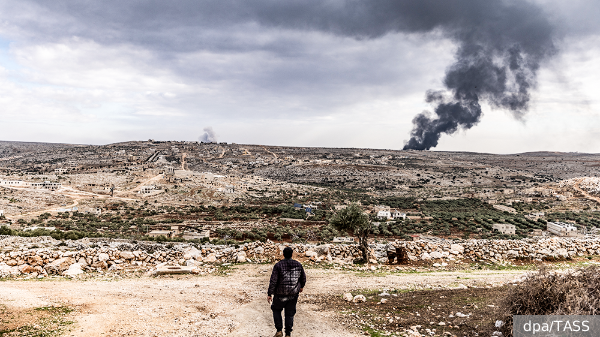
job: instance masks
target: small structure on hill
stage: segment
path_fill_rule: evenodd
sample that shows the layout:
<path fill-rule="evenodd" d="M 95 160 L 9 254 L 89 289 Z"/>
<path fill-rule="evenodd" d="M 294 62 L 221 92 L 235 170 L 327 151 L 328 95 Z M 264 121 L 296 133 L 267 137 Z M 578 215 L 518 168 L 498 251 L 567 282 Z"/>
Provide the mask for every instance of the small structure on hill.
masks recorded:
<path fill-rule="evenodd" d="M 565 223 L 559 222 L 548 222 L 547 225 L 547 231 L 558 236 L 576 236 L 577 234 L 577 228 L 573 225 Z"/>
<path fill-rule="evenodd" d="M 516 226 L 515 225 L 507 224 L 493 224 L 492 227 L 493 230 L 496 230 L 501 233 L 504 234 L 514 235 L 516 230 Z"/>

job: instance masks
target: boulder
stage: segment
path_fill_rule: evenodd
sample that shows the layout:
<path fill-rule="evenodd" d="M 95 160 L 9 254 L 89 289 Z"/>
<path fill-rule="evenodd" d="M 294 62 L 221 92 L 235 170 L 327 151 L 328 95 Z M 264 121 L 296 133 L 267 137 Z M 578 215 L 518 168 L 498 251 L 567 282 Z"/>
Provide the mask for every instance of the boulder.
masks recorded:
<path fill-rule="evenodd" d="M 236 258 L 236 262 L 241 263 L 242 263 L 246 262 L 247 257 L 245 252 L 243 251 L 242 251 L 238 253 Z"/>
<path fill-rule="evenodd" d="M 214 253 L 210 253 L 212 254 L 207 255 L 205 259 L 204 258 L 204 262 L 208 262 L 210 263 L 215 262 L 217 261 L 216 254 Z"/>
<path fill-rule="evenodd" d="M 317 252 L 309 250 L 308 249 L 305 253 L 305 256 L 310 258 L 311 257 L 316 257 L 318 256 Z"/>
<path fill-rule="evenodd" d="M 104 269 L 108 268 L 108 264 L 104 261 L 97 261 L 90 266 L 94 268 Z"/>
<path fill-rule="evenodd" d="M 441 252 L 435 251 L 429 254 L 432 259 L 438 259 L 443 258 L 443 254 Z"/>
<path fill-rule="evenodd" d="M 12 267 L 8 265 L 5 263 L 0 263 L 0 277 L 17 276 L 21 273 L 17 267 Z"/>
<path fill-rule="evenodd" d="M 18 270 L 23 274 L 27 274 L 31 273 L 36 272 L 36 268 L 35 270 L 34 267 L 33 267 L 27 264 L 23 264 L 23 265 L 18 266 Z"/>
<path fill-rule="evenodd" d="M 568 251 L 566 249 L 562 248 L 556 251 L 556 255 L 563 258 L 568 258 L 569 256 Z"/>
<path fill-rule="evenodd" d="M 351 293 L 346 293 L 343 295 L 343 299 L 348 302 L 349 302 L 353 301 L 353 297 Z"/>
<path fill-rule="evenodd" d="M 135 258 L 135 255 L 130 251 L 123 251 L 119 254 L 121 258 L 126 260 L 130 260 Z"/>
<path fill-rule="evenodd" d="M 52 261 L 54 262 L 48 264 L 45 268 L 48 273 L 51 273 L 60 274 L 69 268 L 70 265 L 74 263 L 74 259 L 70 257 L 65 257 Z"/>
<path fill-rule="evenodd" d="M 183 258 L 186 260 L 194 259 L 198 259 L 201 260 L 202 258 L 202 252 L 194 247 L 187 248 L 184 252 Z"/>
<path fill-rule="evenodd" d="M 98 261 L 106 262 L 106 261 L 110 260 L 110 256 L 108 254 L 104 253 L 100 253 L 99 255 L 98 253 Z"/>
<path fill-rule="evenodd" d="M 456 244 L 451 244 L 450 249 L 451 251 L 455 251 L 459 253 L 459 254 L 463 254 L 464 252 L 464 247 L 462 245 Z"/>
<path fill-rule="evenodd" d="M 255 254 L 260 255 L 264 254 L 264 248 L 262 247 L 256 247 L 254 250 Z"/>
<path fill-rule="evenodd" d="M 314 250 L 318 255 L 319 256 L 323 256 L 328 254 L 330 250 L 330 249 L 329 245 L 322 245 L 315 247 Z"/>
<path fill-rule="evenodd" d="M 33 256 L 29 256 L 26 260 L 28 264 L 32 266 L 43 265 L 43 260 L 40 256 L 34 255 Z"/>
<path fill-rule="evenodd" d="M 190 267 L 192 267 L 202 265 L 202 262 L 200 262 L 196 260 L 192 259 L 188 259 L 190 260 L 186 260 L 184 265 Z"/>
<path fill-rule="evenodd" d="M 361 303 L 366 302 L 366 297 L 363 295 L 357 295 L 353 298 L 353 302 L 356 303 Z"/>
<path fill-rule="evenodd" d="M 80 274 L 84 273 L 82 269 L 82 266 L 78 263 L 73 263 L 75 264 L 70 265 L 68 269 L 67 270 L 63 272 L 63 276 L 73 277 Z"/>
<path fill-rule="evenodd" d="M 421 260 L 430 260 L 431 258 L 430 254 L 429 254 L 426 252 L 424 252 L 421 256 Z"/>

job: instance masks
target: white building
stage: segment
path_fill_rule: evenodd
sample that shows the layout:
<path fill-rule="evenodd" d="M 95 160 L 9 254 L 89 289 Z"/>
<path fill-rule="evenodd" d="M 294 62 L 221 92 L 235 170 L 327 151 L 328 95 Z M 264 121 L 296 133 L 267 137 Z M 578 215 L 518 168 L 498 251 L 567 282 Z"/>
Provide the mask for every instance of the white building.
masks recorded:
<path fill-rule="evenodd" d="M 140 189 L 139 193 L 142 194 L 147 194 L 151 193 L 155 190 L 155 186 L 151 185 L 149 186 L 142 186 Z"/>
<path fill-rule="evenodd" d="M 577 228 L 574 226 L 570 224 L 558 222 L 548 222 L 547 225 L 547 231 L 558 236 L 575 236 L 577 233 Z"/>
<path fill-rule="evenodd" d="M 171 237 L 173 233 L 172 231 L 162 230 L 154 230 L 150 232 L 147 235 L 151 237 L 156 237 L 163 236 L 169 238 Z"/>
<path fill-rule="evenodd" d="M 55 183 L 48 181 L 46 181 L 42 183 L 30 183 L 30 186 L 36 188 L 40 188 L 52 190 L 56 190 L 61 188 L 62 186 L 63 185 L 59 183 Z"/>
<path fill-rule="evenodd" d="M 516 230 L 516 226 L 515 225 L 507 224 L 493 224 L 492 226 L 493 230 L 497 230 L 499 232 L 503 234 L 509 234 L 514 235 Z"/>
<path fill-rule="evenodd" d="M 391 214 L 390 210 L 381 210 L 377 212 L 377 217 L 383 219 L 389 219 L 391 218 Z"/>
<path fill-rule="evenodd" d="M 18 180 L 16 181 L 6 180 L 2 180 L 1 182 L 0 180 L 0 185 L 3 186 L 15 187 L 18 186 L 25 186 L 28 184 L 23 181 Z"/>
<path fill-rule="evenodd" d="M 391 212 L 391 216 L 393 219 L 397 219 L 402 218 L 403 220 L 406 219 L 406 214 L 401 212 L 400 211 L 396 209 L 392 209 Z"/>

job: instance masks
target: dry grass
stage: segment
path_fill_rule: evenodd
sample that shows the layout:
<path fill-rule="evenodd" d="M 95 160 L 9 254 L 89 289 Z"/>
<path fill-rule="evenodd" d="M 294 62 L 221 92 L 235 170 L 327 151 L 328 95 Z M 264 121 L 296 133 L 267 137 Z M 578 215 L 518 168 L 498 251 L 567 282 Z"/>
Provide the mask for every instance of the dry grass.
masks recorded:
<path fill-rule="evenodd" d="M 504 319 L 505 324 L 502 329 L 505 336 L 512 336 L 512 315 L 600 315 L 600 267 L 593 266 L 563 273 L 557 273 L 544 268 L 529 276 L 518 286 L 511 289 L 502 305 L 502 309 L 505 314 Z"/>

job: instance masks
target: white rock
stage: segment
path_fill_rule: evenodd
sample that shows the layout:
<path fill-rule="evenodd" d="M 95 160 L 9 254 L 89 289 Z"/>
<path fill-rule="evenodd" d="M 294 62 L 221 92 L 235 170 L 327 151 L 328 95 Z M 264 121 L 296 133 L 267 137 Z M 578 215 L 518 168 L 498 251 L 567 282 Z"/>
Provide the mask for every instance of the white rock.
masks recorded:
<path fill-rule="evenodd" d="M 308 249 L 305 253 L 305 256 L 310 258 L 311 257 L 316 257 L 318 256 L 317 252 L 309 250 Z"/>
<path fill-rule="evenodd" d="M 135 258 L 135 255 L 130 251 L 123 251 L 119 254 L 122 259 L 130 260 Z"/>
<path fill-rule="evenodd" d="M 434 263 L 433 266 L 434 267 L 441 267 L 442 265 L 438 263 Z"/>
<path fill-rule="evenodd" d="M 426 252 L 424 252 L 421 256 L 421 260 L 430 260 L 431 258 L 430 254 L 429 254 Z"/>
<path fill-rule="evenodd" d="M 207 256 L 204 260 L 204 262 L 209 262 L 209 263 L 213 262 L 217 262 L 216 255 L 215 253 L 212 253 L 208 255 Z"/>
<path fill-rule="evenodd" d="M 0 263 L 0 277 L 15 276 L 16 276 L 20 274 L 18 267 L 12 267 L 3 262 L 4 263 Z"/>
<path fill-rule="evenodd" d="M 183 257 L 185 260 L 196 259 L 199 257 L 201 259 L 202 256 L 201 251 L 194 247 L 190 247 L 185 250 L 184 251 L 184 255 Z"/>
<path fill-rule="evenodd" d="M 75 276 L 84 273 L 82 269 L 81 270 L 81 266 L 79 263 L 75 263 L 71 265 L 70 265 L 68 269 L 65 271 L 63 273 L 64 276 L 74 277 Z"/>
<path fill-rule="evenodd" d="M 238 263 L 242 263 L 246 262 L 247 257 L 245 252 L 243 251 L 242 251 L 237 254 L 236 260 Z"/>
<path fill-rule="evenodd" d="M 353 298 L 353 302 L 355 303 L 359 303 L 366 302 L 366 297 L 363 295 L 357 295 Z"/>
<path fill-rule="evenodd" d="M 464 247 L 462 245 L 456 244 L 451 244 L 450 249 L 452 251 L 456 251 L 461 254 L 464 253 Z"/>
<path fill-rule="evenodd" d="M 343 295 L 343 299 L 348 302 L 353 301 L 353 297 L 351 293 L 346 293 Z"/>
<path fill-rule="evenodd" d="M 98 253 L 98 260 L 102 262 L 106 262 L 106 261 L 110 260 L 110 256 L 108 254 L 104 253 L 100 253 L 99 255 Z"/>

